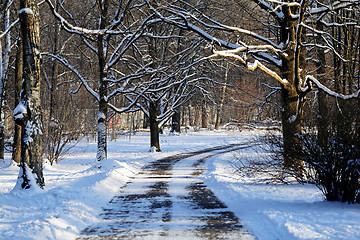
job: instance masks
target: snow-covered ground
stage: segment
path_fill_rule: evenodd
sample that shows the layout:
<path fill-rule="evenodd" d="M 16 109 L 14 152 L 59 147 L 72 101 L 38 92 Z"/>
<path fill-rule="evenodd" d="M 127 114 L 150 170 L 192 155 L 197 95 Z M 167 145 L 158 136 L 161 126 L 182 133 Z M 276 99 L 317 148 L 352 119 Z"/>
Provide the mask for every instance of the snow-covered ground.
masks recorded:
<path fill-rule="evenodd" d="M 115 142 L 109 142 L 108 149 L 108 159 L 100 164 L 96 160 L 96 142 L 83 140 L 79 143 L 56 165 L 45 164 L 44 171 L 46 186 L 44 190 L 38 191 L 23 191 L 14 189 L 19 169 L 10 162 L 10 154 L 0 165 L 0 239 L 67 239 L 74 239 L 87 226 L 98 222 L 97 216 L 108 202 L 133 175 L 140 171 L 141 167 L 154 160 L 179 153 L 197 150 L 227 143 L 239 143 L 249 141 L 260 132 L 221 132 L 202 131 L 198 132 L 184 133 L 179 136 L 170 136 L 165 134 L 160 137 L 162 153 L 149 152 L 149 133 L 139 133 L 130 137 L 121 137 Z M 259 158 L 258 152 L 251 148 L 247 148 L 238 153 L 227 153 L 215 156 L 207 160 L 208 171 L 203 176 L 204 181 L 222 201 L 226 203 L 243 222 L 245 226 L 259 239 L 360 239 L 360 204 L 350 205 L 343 203 L 331 203 L 323 201 L 322 195 L 314 186 L 294 184 L 288 185 L 279 184 L 275 185 L 256 182 L 256 176 L 244 176 L 235 173 L 238 156 L 245 156 L 249 158 Z"/>

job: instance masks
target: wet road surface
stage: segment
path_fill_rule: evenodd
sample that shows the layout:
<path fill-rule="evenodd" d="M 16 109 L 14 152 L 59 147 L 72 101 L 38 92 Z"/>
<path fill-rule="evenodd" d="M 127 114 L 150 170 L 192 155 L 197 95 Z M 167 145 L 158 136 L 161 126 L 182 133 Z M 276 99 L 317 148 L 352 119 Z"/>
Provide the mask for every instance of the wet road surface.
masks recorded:
<path fill-rule="evenodd" d="M 222 153 L 248 147 L 244 145 L 227 145 L 194 152 L 176 155 L 158 160 L 145 167 L 141 172 L 132 178 L 110 202 L 100 215 L 101 221 L 94 225 L 88 227 L 82 231 L 79 240 L 92 239 L 191 239 L 256 239 L 244 229 L 239 219 L 214 194 L 204 183 L 199 176 L 205 171 L 204 163 L 209 158 Z"/>

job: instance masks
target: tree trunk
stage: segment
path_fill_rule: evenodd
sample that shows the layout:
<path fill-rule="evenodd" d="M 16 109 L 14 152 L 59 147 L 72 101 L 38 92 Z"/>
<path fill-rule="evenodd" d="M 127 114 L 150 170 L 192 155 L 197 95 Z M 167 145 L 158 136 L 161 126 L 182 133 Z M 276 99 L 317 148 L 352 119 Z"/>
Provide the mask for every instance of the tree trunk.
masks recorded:
<path fill-rule="evenodd" d="M 302 152 L 302 142 L 301 138 L 302 130 L 302 116 L 301 112 L 298 112 L 298 100 L 296 91 L 289 91 L 283 88 L 282 89 L 281 93 L 282 113 L 283 142 L 284 160 L 284 168 L 294 171 L 301 175 L 303 171 Z"/>
<path fill-rule="evenodd" d="M 203 103 L 202 106 L 202 123 L 201 121 L 202 125 L 201 123 L 202 128 L 207 128 L 208 126 L 208 116 L 206 103 Z"/>
<path fill-rule="evenodd" d="M 105 62 L 103 50 L 103 48 L 101 47 L 98 48 L 99 54 L 98 52 L 99 58 L 100 79 L 99 90 L 99 96 L 100 100 L 99 104 L 98 121 L 98 141 L 97 148 L 98 146 L 97 155 L 97 160 L 100 161 L 105 160 L 107 157 L 107 103 L 106 99 L 107 93 L 107 84 L 105 80 L 106 76 L 106 73 L 104 72 Z M 98 36 L 99 40 L 98 40 L 101 44 L 99 43 L 102 47 L 102 36 Z"/>
<path fill-rule="evenodd" d="M 98 148 L 96 158 L 99 161 L 105 160 L 107 157 L 107 135 L 106 137 L 107 125 L 106 118 L 107 112 L 107 106 L 105 101 L 101 100 L 99 104 L 98 126 L 98 142 L 97 146 Z"/>
<path fill-rule="evenodd" d="M 10 31 L 6 34 L 5 39 L 5 49 L 3 53 L 2 51 L 2 47 L 0 42 L 0 55 L 1 53 L 0 60 L 0 78 L 1 82 L 0 93 L 0 159 L 4 159 L 5 139 L 5 135 L 4 131 L 5 127 L 5 103 L 6 89 L 9 66 L 10 53 L 11 49 L 11 44 Z M 4 14 L 4 30 L 8 30 L 10 23 L 10 11 L 11 10 L 7 9 Z M 2 56 L 4 56 L 3 60 Z"/>
<path fill-rule="evenodd" d="M 107 74 L 104 70 L 106 65 L 105 54 L 104 50 L 105 50 L 105 40 L 103 35 L 97 35 L 97 44 L 99 67 L 99 81 L 100 79 L 99 88 L 99 99 L 100 99 L 99 103 L 98 126 L 98 143 L 97 160 L 100 161 L 105 160 L 107 157 L 107 98 L 107 94 L 108 88 L 106 80 Z M 100 29 L 104 29 L 107 23 L 107 19 L 108 1 L 104 1 L 103 3 L 99 4 L 100 16 Z"/>
<path fill-rule="evenodd" d="M 215 129 L 218 130 L 220 128 L 221 116 L 220 117 L 221 113 L 221 107 L 220 105 L 216 107 L 216 116 L 215 125 Z"/>
<path fill-rule="evenodd" d="M 149 126 L 149 119 L 144 113 L 143 126 L 141 126 L 145 129 L 147 129 Z"/>
<path fill-rule="evenodd" d="M 52 64 L 51 78 L 50 95 L 50 115 L 49 117 L 50 121 L 50 126 L 54 126 L 51 124 L 55 119 L 55 109 L 57 101 L 56 100 L 57 80 L 58 71 L 59 61 L 54 60 Z M 60 35 L 60 26 L 58 21 L 55 21 L 54 26 L 54 38 L 53 53 L 57 56 L 60 42 L 59 33 Z M 58 11 L 59 5 L 59 0 L 57 0 L 56 5 L 56 11 Z"/>
<path fill-rule="evenodd" d="M 227 85 L 225 85 L 221 87 L 223 88 L 222 89 L 220 98 L 220 102 L 217 106 L 216 110 L 216 114 L 215 129 L 218 130 L 220 126 L 221 122 L 221 115 L 222 109 L 224 104 L 225 96 Z M 225 83 L 227 84 L 228 80 L 229 64 L 227 63 L 225 74 Z"/>
<path fill-rule="evenodd" d="M 0 110 L 1 108 L 0 115 L 0 159 L 4 159 L 5 140 L 5 135 L 4 131 L 5 127 L 5 118 L 4 120 L 5 113 L 4 115 L 5 108 L 5 104 L 4 100 L 5 96 L 5 90 L 4 88 L 0 98 Z M 0 46 L 1 48 L 1 44 Z"/>
<path fill-rule="evenodd" d="M 318 141 L 319 147 L 323 150 L 327 149 L 329 134 L 329 115 L 327 95 L 323 90 L 319 89 L 318 92 L 318 112 L 317 119 Z M 324 49 L 319 48 L 317 51 L 317 57 L 318 61 L 316 61 L 317 72 L 319 81 L 326 85 L 325 78 L 326 71 L 325 66 L 326 61 Z M 324 40 L 320 34 L 317 38 L 317 42 L 322 45 L 324 45 Z M 317 28 L 321 31 L 323 30 L 323 24 L 319 21 L 317 24 Z"/>
<path fill-rule="evenodd" d="M 57 82 L 59 62 L 55 60 L 52 63 L 50 83 L 50 92 L 49 117 L 47 133 L 45 137 L 46 139 L 46 151 L 51 164 L 57 161 L 58 157 L 56 148 L 60 145 L 58 145 L 62 140 L 62 134 L 58 124 L 59 124 L 57 113 L 57 106 L 58 102 L 57 97 Z M 60 36 L 59 38 L 60 30 L 60 26 L 56 19 L 54 24 L 53 22 L 54 32 L 53 54 L 57 55 L 59 47 L 60 41 Z M 58 11 L 60 4 L 58 0 L 56 2 L 56 11 Z"/>
<path fill-rule="evenodd" d="M 285 87 L 283 84 L 281 91 L 282 119 L 283 136 L 284 166 L 285 169 L 291 170 L 301 178 L 303 174 L 302 139 L 301 140 L 302 132 L 302 100 L 299 95 L 300 89 L 300 81 L 295 73 L 295 68 L 304 69 L 305 59 L 305 51 L 299 46 L 300 49 L 295 49 L 295 47 L 289 46 L 286 50 L 287 56 L 282 58 L 282 63 L 281 72 L 282 78 L 287 80 L 289 82 Z M 291 7 L 284 7 L 285 20 L 281 24 L 281 39 L 282 43 L 291 42 L 294 46 L 297 42 L 297 37 L 302 37 L 305 35 L 296 36 L 297 20 L 292 17 Z M 296 51 L 299 51 L 299 55 L 295 56 Z M 303 75 L 304 71 L 299 74 Z M 294 58 L 298 56 L 298 60 Z M 294 66 L 297 62 L 298 66 Z"/>
<path fill-rule="evenodd" d="M 356 102 L 357 102 L 356 119 L 356 134 L 355 132 L 357 139 L 356 145 L 357 144 L 356 148 L 359 150 L 360 148 L 360 98 L 358 98 Z M 360 200 L 359 198 L 359 203 L 360 201 Z M 360 195 L 358 196 L 360 197 Z"/>
<path fill-rule="evenodd" d="M 34 188 L 36 186 L 43 188 L 45 184 L 43 176 L 42 155 L 42 143 L 43 141 L 41 115 L 41 106 L 40 87 L 41 83 L 40 74 L 40 40 L 39 15 L 37 1 L 33 0 L 21 0 L 20 5 L 21 9 L 20 13 L 21 31 L 23 39 L 23 82 L 21 96 L 21 101 L 14 111 L 14 117 L 17 122 L 22 124 L 22 132 L 20 173 L 19 175 L 18 184 L 24 189 Z"/>
<path fill-rule="evenodd" d="M 174 109 L 174 113 L 172 117 L 172 125 L 171 132 L 180 134 L 179 133 L 181 132 L 181 112 L 180 107 L 176 107 L 178 108 Z M 183 50 L 182 37 L 180 37 L 178 38 L 177 47 L 177 52 L 181 52 Z M 183 29 L 180 29 L 179 32 L 179 36 L 183 36 Z M 177 85 L 173 88 L 176 89 L 180 86 Z"/>
<path fill-rule="evenodd" d="M 181 109 L 181 125 L 179 126 L 186 126 L 187 122 L 186 124 L 186 116 L 185 118 L 186 114 L 185 112 L 186 110 L 185 106 L 182 106 Z"/>
<path fill-rule="evenodd" d="M 181 109 L 177 108 L 174 113 L 172 117 L 172 123 L 171 132 L 174 133 L 180 133 L 181 131 L 181 123 L 180 125 L 181 119 L 180 110 Z"/>
<path fill-rule="evenodd" d="M 116 116 L 115 114 L 111 119 L 111 126 L 112 124 L 111 133 L 111 141 L 116 141 L 116 118 L 115 120 Z"/>
<path fill-rule="evenodd" d="M 159 128 L 157 119 L 158 113 L 158 108 L 157 103 L 155 103 L 151 101 L 150 104 L 149 109 L 150 133 L 150 140 L 151 138 L 150 145 L 151 151 L 161 152 L 160 146 L 159 135 Z"/>
<path fill-rule="evenodd" d="M 17 46 L 17 50 L 15 68 L 15 97 L 14 101 L 16 107 L 20 102 L 20 94 L 22 86 L 23 64 L 23 49 L 21 37 L 18 41 Z M 21 154 L 21 125 L 15 122 L 14 137 L 13 147 L 12 158 L 15 163 L 20 164 Z"/>
<path fill-rule="evenodd" d="M 2 43 L 0 40 L 0 160 L 3 160 L 4 158 L 4 148 L 5 144 L 4 137 L 4 104 L 5 90 L 6 74 L 5 63 L 5 59 L 3 62 L 3 58 Z"/>
<path fill-rule="evenodd" d="M 195 106 L 194 109 L 195 113 L 194 114 L 193 120 L 193 124 L 197 130 L 198 129 L 199 129 L 201 125 L 200 124 L 201 113 L 200 112 L 200 108 L 199 106 Z"/>
<path fill-rule="evenodd" d="M 189 126 L 193 126 L 194 124 L 193 118 L 191 110 L 191 106 L 189 103 L 188 108 L 188 114 L 189 122 Z"/>
<path fill-rule="evenodd" d="M 328 145 L 329 133 L 329 124 L 330 126 L 329 117 L 329 107 L 327 99 L 327 96 L 325 92 L 319 89 L 318 94 L 318 111 L 317 122 L 318 138 L 318 142 L 319 146 L 322 150 L 326 150 Z"/>

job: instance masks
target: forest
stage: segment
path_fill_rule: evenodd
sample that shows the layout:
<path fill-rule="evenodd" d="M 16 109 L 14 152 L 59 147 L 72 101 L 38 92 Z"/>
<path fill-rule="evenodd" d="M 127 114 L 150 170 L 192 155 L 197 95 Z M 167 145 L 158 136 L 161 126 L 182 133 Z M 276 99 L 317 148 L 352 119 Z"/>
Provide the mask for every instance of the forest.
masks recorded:
<path fill-rule="evenodd" d="M 359 219 L 360 187 L 360 0 L 91 0 L 85 1 L 63 0 L 1 0 L 0 8 L 0 239 L 146 239 L 156 236 L 160 239 L 247 239 L 358 239 L 360 235 Z"/>
<path fill-rule="evenodd" d="M 265 163 L 253 163 L 253 171 L 275 171 L 274 181 L 284 182 L 289 177 L 302 184 L 311 183 L 318 187 L 327 201 L 360 203 L 360 0 L 179 0 L 92 0 L 84 1 L 62 0 L 2 0 L 0 6 L 0 161 L 4 161 L 6 151 L 10 152 L 12 161 L 20 167 L 17 183 L 21 189 L 46 188 L 42 165 L 45 160 L 55 166 L 73 141 L 85 138 L 96 141 L 96 160 L 101 163 L 108 160 L 110 142 L 125 134 L 130 136 L 140 132 L 149 132 L 150 151 L 161 153 L 161 134 L 166 128 L 174 135 L 205 129 L 212 131 L 224 130 L 267 129 L 269 134 L 261 141 L 271 146 L 273 157 Z"/>

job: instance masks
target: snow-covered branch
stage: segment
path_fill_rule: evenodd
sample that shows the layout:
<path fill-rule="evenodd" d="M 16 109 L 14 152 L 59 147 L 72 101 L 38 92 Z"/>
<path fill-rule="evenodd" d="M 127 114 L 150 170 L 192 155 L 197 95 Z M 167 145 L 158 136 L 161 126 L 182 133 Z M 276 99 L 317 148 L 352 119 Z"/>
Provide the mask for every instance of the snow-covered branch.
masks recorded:
<path fill-rule="evenodd" d="M 164 6 L 160 5 L 158 7 L 153 5 L 147 0 L 146 1 L 148 5 L 156 14 L 162 20 L 167 23 L 196 33 L 208 41 L 215 45 L 229 49 L 235 49 L 245 46 L 242 44 L 234 43 L 215 37 L 204 29 L 209 29 L 209 31 L 215 30 L 228 31 L 235 33 L 240 33 L 246 35 L 255 39 L 261 41 L 273 48 L 267 48 L 270 50 L 276 49 L 275 54 L 279 53 L 281 49 L 280 45 L 276 44 L 268 38 L 262 36 L 252 31 L 251 31 L 237 27 L 234 27 L 212 21 L 216 23 L 216 26 L 207 24 L 199 19 L 195 16 L 185 11 L 179 11 L 172 8 L 168 6 Z M 261 52 L 253 51 L 251 54 L 258 58 L 266 61 L 276 66 L 277 67 L 281 67 L 281 60 L 275 56 L 265 52 L 259 51 Z M 158 10 L 164 10 L 173 14 L 174 16 L 170 17 L 166 17 Z M 204 27 L 202 29 L 191 22 L 195 22 L 200 24 Z M 210 19 L 209 17 L 205 16 L 206 19 Z"/>
<path fill-rule="evenodd" d="M 51 1 L 52 0 L 45 0 L 48 4 L 53 14 L 58 20 L 64 29 L 69 32 L 81 35 L 105 35 L 109 34 L 114 35 L 118 35 L 126 33 L 127 30 L 122 31 L 122 30 L 117 31 L 106 28 L 107 29 L 89 29 L 82 27 L 78 27 L 71 24 L 56 11 L 55 7 Z"/>
<path fill-rule="evenodd" d="M 286 88 L 289 84 L 289 82 L 285 79 L 281 78 L 279 74 L 269 68 L 258 60 L 254 60 L 252 63 L 237 54 L 240 52 L 246 51 L 246 48 L 242 47 L 234 50 L 222 50 L 224 51 L 213 50 L 213 54 L 210 58 L 214 57 L 219 56 L 236 60 L 243 64 L 246 68 L 252 71 L 256 70 L 258 68 L 267 74 L 275 79 L 282 85 Z"/>
<path fill-rule="evenodd" d="M 285 18 L 284 14 L 279 7 L 274 7 L 269 3 L 271 3 L 270 1 L 262 0 L 251 0 L 260 6 L 263 9 L 268 12 L 279 21 L 281 21 Z M 283 4 L 283 2 L 280 2 L 280 4 Z"/>
<path fill-rule="evenodd" d="M 324 16 L 325 13 L 331 12 L 335 12 L 342 9 L 347 9 L 353 7 L 357 7 L 360 5 L 360 1 L 358 0 L 348 0 L 344 1 L 335 1 L 327 5 L 318 1 L 316 2 L 321 6 L 316 8 L 311 8 L 309 12 L 309 15 L 320 15 Z"/>
<path fill-rule="evenodd" d="M 311 82 L 316 85 L 316 87 L 322 90 L 329 95 L 334 97 L 346 100 L 349 99 L 360 98 L 360 89 L 355 92 L 356 93 L 350 94 L 343 94 L 335 92 L 331 90 L 320 82 L 320 81 L 313 76 L 312 75 L 308 75 L 305 77 L 305 81 L 309 83 L 310 82 Z"/>
<path fill-rule="evenodd" d="M 0 40 L 5 37 L 14 26 L 19 22 L 19 18 L 18 18 L 8 26 L 5 30 L 6 31 L 1 32 L 0 35 Z"/>

